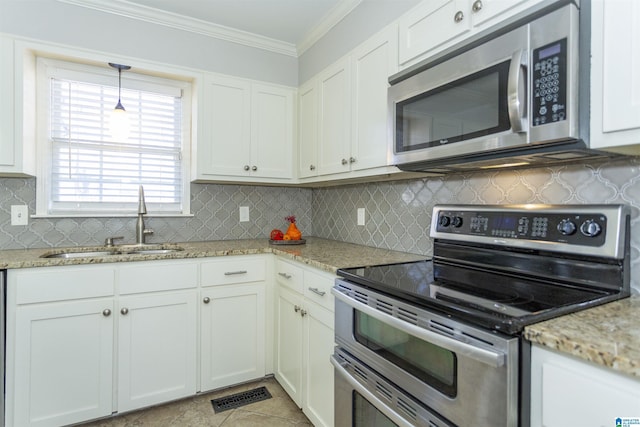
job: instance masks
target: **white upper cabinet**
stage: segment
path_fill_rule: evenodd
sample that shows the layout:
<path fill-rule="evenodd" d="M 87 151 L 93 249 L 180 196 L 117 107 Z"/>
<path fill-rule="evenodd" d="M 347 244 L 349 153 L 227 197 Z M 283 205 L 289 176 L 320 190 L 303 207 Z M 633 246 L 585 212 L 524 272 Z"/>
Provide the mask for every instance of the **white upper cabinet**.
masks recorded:
<path fill-rule="evenodd" d="M 610 150 L 635 155 L 640 155 L 640 2 L 632 0 L 622 0 L 612 1 L 594 0 L 592 4 L 592 52 L 591 83 L 591 135 L 590 144 L 592 148 Z"/>
<path fill-rule="evenodd" d="M 509 17 L 517 14 L 544 0 L 425 0 L 401 17 L 399 21 L 399 64 L 403 67 L 411 65 L 452 45 Z"/>
<path fill-rule="evenodd" d="M 315 78 L 299 87 L 298 93 L 298 103 L 299 107 L 298 118 L 298 149 L 299 147 L 298 178 L 304 178 L 311 177 L 317 175 L 318 125 L 318 94 L 317 79 Z"/>
<path fill-rule="evenodd" d="M 25 66 L 29 60 L 33 61 L 32 55 L 23 55 L 23 49 L 8 36 L 0 35 L 0 99 L 0 176 L 24 176 L 35 175 L 35 83 L 34 66 Z"/>
<path fill-rule="evenodd" d="M 278 180 L 290 180 L 293 176 L 293 138 L 295 126 L 294 121 L 295 117 L 294 102 L 295 89 L 260 83 L 238 78 L 208 74 L 204 78 L 203 100 L 199 104 L 201 109 L 200 122 L 200 130 L 194 152 L 197 166 L 194 179 L 202 181 L 229 181 L 252 182 L 278 182 Z"/>

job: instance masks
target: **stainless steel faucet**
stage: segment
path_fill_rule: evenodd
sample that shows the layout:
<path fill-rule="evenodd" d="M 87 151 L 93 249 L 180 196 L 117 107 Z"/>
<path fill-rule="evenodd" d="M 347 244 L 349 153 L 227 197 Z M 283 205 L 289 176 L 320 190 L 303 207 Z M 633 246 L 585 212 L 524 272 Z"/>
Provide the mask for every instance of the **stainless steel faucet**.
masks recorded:
<path fill-rule="evenodd" d="M 143 215 L 147 215 L 146 203 L 145 203 L 143 186 L 140 184 L 139 191 L 139 198 L 138 215 L 136 225 L 136 244 L 140 245 L 145 244 L 146 235 L 155 233 L 152 229 L 146 229 L 145 227 Z"/>

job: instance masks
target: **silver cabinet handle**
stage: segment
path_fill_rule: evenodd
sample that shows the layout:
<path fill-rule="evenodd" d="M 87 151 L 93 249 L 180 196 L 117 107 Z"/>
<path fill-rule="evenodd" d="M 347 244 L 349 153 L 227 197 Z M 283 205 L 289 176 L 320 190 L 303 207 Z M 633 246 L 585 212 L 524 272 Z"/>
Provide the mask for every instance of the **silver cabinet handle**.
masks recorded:
<path fill-rule="evenodd" d="M 122 308 L 120 311 L 122 315 L 127 315 L 129 311 L 128 308 L 124 307 L 126 308 Z"/>
<path fill-rule="evenodd" d="M 345 159 L 343 158 L 341 162 L 343 166 L 344 165 L 347 165 L 348 163 L 347 159 Z"/>
<path fill-rule="evenodd" d="M 204 303 L 206 304 L 210 303 L 210 298 L 208 297 L 204 297 L 203 300 Z"/>
<path fill-rule="evenodd" d="M 301 309 L 301 307 L 297 305 L 295 305 L 294 308 L 294 310 L 296 313 L 300 311 Z"/>
<path fill-rule="evenodd" d="M 356 158 L 354 157 L 350 157 L 349 161 L 350 163 L 354 163 L 356 162 Z"/>
<path fill-rule="evenodd" d="M 458 11 L 454 16 L 454 21 L 455 23 L 459 23 L 464 19 L 464 15 L 462 11 Z"/>
<path fill-rule="evenodd" d="M 303 309 L 300 311 L 301 316 L 304 317 L 307 313 L 307 311 Z"/>
<path fill-rule="evenodd" d="M 245 270 L 238 270 L 240 271 L 235 271 L 225 272 L 224 274 L 225 276 L 238 275 L 245 274 L 248 272 Z"/>
<path fill-rule="evenodd" d="M 255 166 L 252 166 L 251 170 L 253 171 L 257 171 L 258 170 L 257 166 L 253 165 Z"/>
<path fill-rule="evenodd" d="M 250 170 L 250 166 L 249 165 L 245 165 L 243 169 L 246 171 L 249 171 Z"/>
<path fill-rule="evenodd" d="M 280 272 L 277 274 L 279 275 L 285 278 L 285 279 L 289 279 L 292 278 L 292 275 L 286 273 Z"/>
<path fill-rule="evenodd" d="M 473 3 L 472 7 L 472 11 L 474 12 L 478 12 L 482 9 L 483 5 L 482 1 L 481 0 L 477 0 Z"/>
<path fill-rule="evenodd" d="M 312 171 L 314 171 L 316 169 L 315 165 L 311 164 L 313 165 L 310 165 L 309 169 Z"/>
<path fill-rule="evenodd" d="M 320 296 L 324 296 L 326 293 L 325 291 L 321 291 L 317 288 L 313 288 L 309 287 L 308 289 L 312 292 Z"/>
<path fill-rule="evenodd" d="M 102 313 L 104 317 L 107 317 L 111 315 L 111 310 L 109 309 L 104 309 Z"/>

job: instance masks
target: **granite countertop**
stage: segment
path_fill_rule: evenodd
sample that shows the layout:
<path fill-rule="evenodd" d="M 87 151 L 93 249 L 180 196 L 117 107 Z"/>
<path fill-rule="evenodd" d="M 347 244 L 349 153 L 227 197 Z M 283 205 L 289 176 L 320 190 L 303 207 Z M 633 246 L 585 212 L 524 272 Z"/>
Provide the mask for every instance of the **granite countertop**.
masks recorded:
<path fill-rule="evenodd" d="M 524 337 L 534 343 L 578 357 L 632 376 L 640 378 L 640 328 L 638 324 L 640 317 L 640 295 L 627 298 L 525 327 Z"/>
<path fill-rule="evenodd" d="M 0 269 L 8 269 L 88 264 L 167 259 L 180 259 L 270 253 L 274 253 L 334 274 L 340 268 L 423 260 L 426 256 L 376 248 L 308 236 L 304 245 L 273 245 L 266 239 L 228 240 L 178 243 L 174 244 L 149 244 L 149 248 L 158 249 L 178 246 L 184 250 L 166 254 L 127 254 L 68 259 L 62 258 L 40 258 L 46 254 L 63 252 L 66 248 L 53 248 L 8 250 L 0 251 Z M 84 251 L 105 250 L 104 246 L 81 247 Z"/>

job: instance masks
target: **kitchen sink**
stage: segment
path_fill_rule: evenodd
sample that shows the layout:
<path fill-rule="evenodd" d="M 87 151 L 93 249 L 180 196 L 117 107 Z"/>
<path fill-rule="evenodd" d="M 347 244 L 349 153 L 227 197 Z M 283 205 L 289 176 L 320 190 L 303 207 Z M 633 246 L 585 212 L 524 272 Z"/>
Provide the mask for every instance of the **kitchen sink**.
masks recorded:
<path fill-rule="evenodd" d="M 67 259 L 90 258 L 106 257 L 118 255 L 159 255 L 175 253 L 183 250 L 180 246 L 154 245 L 120 245 L 107 248 L 71 248 L 51 251 L 41 255 L 41 258 L 58 258 Z"/>

